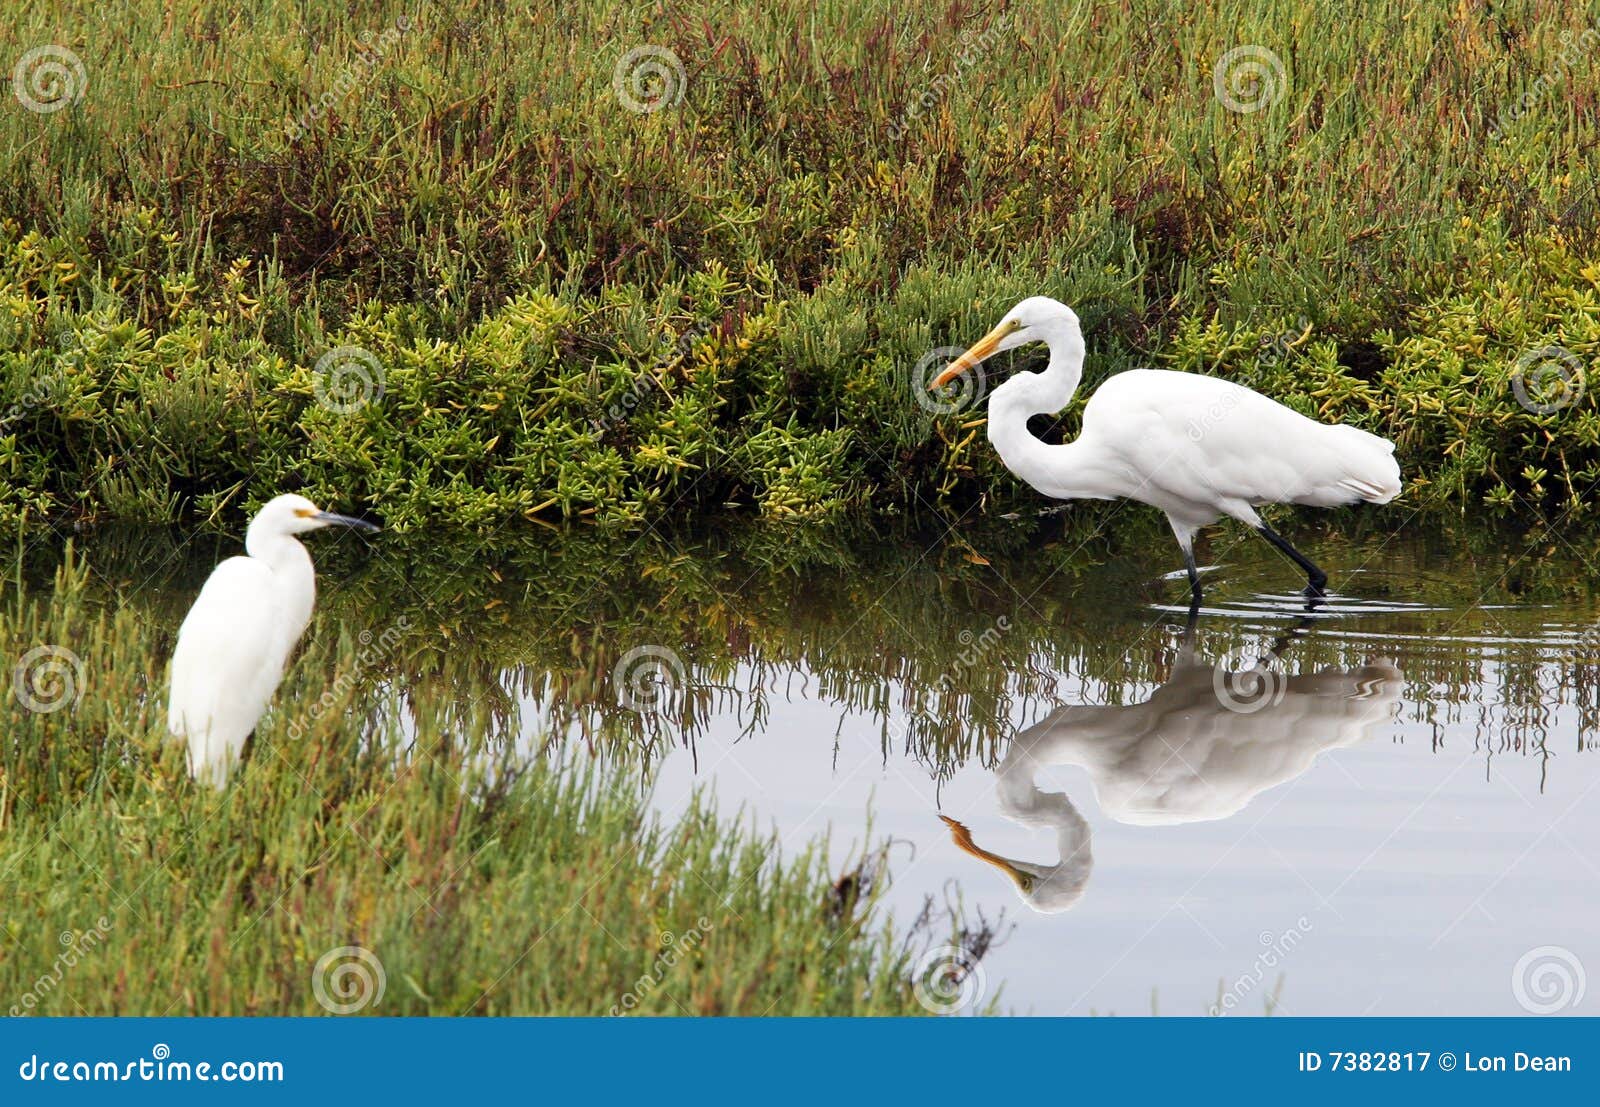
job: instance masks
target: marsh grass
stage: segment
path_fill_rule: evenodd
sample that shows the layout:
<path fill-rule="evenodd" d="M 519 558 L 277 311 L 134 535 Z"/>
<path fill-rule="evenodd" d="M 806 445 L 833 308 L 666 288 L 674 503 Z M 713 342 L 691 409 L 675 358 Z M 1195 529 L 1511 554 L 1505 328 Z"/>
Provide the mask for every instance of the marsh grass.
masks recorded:
<path fill-rule="evenodd" d="M 386 986 L 348 994 L 324 971 L 323 992 L 371 1014 L 921 1014 L 908 982 L 915 938 L 883 915 L 880 881 L 857 882 L 861 894 L 841 899 L 838 874 L 874 866 L 872 848 L 850 860 L 820 841 L 781 844 L 743 818 L 718 817 L 709 798 L 698 794 L 670 824 L 648 815 L 639 774 L 599 768 L 588 758 L 515 761 L 483 739 L 487 710 L 409 694 L 362 663 L 359 633 L 324 634 L 297 663 L 283 702 L 253 738 L 249 762 L 222 795 L 193 787 L 163 725 L 164 632 L 134 608 L 95 600 L 82 559 L 68 556 L 48 594 L 10 600 L 0 630 L 0 654 L 11 660 L 45 642 L 72 651 L 71 689 L 53 685 L 58 711 L 27 711 L 8 688 L 0 733 L 0 1002 L 20 1014 L 320 1014 L 316 967 L 330 951 L 360 946 L 381 964 Z M 331 689 L 328 710 L 304 710 Z"/>
<path fill-rule="evenodd" d="M 222 521 L 290 486 L 347 506 L 375 503 L 401 531 L 440 521 L 486 532 L 523 518 L 586 517 L 634 522 L 727 503 L 776 518 L 949 506 L 1001 512 L 1029 497 L 1001 471 L 968 414 L 931 417 L 913 403 L 909 371 L 932 346 L 969 343 L 1021 294 L 1046 291 L 1078 305 L 1091 336 L 1088 384 L 1132 364 L 1167 363 L 1232 377 L 1324 419 L 1347 420 L 1395 437 L 1417 506 L 1586 519 L 1600 468 L 1600 428 L 1591 394 L 1550 415 L 1518 406 L 1509 375 L 1528 351 L 1558 345 L 1591 371 L 1600 348 L 1595 182 L 1600 52 L 1581 6 L 1543 0 L 1363 14 L 1308 0 L 1212 6 L 907 3 L 888 13 L 853 3 L 576 4 L 308 4 L 247 11 L 208 0 L 28 3 L 0 31 L 7 62 L 46 42 L 75 50 L 88 76 L 81 100 L 54 114 L 0 110 L 0 470 L 0 524 L 25 516 Z M 671 50 L 683 66 L 682 98 L 646 115 L 624 109 L 612 87 L 624 53 L 646 43 Z M 384 372 L 383 397 L 345 414 L 316 403 L 316 359 L 342 344 L 368 349 Z M 1213 65 L 1240 44 L 1270 48 L 1283 65 L 1275 96 L 1258 112 L 1231 112 L 1213 92 Z"/>
<path fill-rule="evenodd" d="M 935 780 L 973 760 L 992 764 L 1014 729 L 1063 702 L 1134 703 L 1171 673 L 1181 616 L 1156 613 L 1151 604 L 1183 602 L 1182 583 L 1159 579 L 1174 567 L 1170 533 L 1154 514 L 1129 507 L 1113 538 L 1105 536 L 1102 518 L 1048 517 L 1028 534 L 997 522 L 949 540 L 902 524 L 688 528 L 644 535 L 610 535 L 584 528 L 483 545 L 467 536 L 318 540 L 319 610 L 308 652 L 348 638 L 355 652 L 342 670 L 312 651 L 289 675 L 296 719 L 314 711 L 330 689 L 353 698 L 357 715 L 393 713 L 393 686 L 432 709 L 467 712 L 490 745 L 532 757 L 551 739 L 633 769 L 706 738 L 714 719 L 738 725 L 742 741 L 783 741 L 780 720 L 797 687 L 878 735 L 885 756 L 912 758 Z M 1592 632 L 1566 647 L 1548 638 L 1537 611 L 1567 611 L 1577 631 L 1600 606 L 1594 574 L 1552 533 L 1426 524 L 1393 536 L 1372 512 L 1335 517 L 1302 539 L 1355 597 L 1393 610 L 1364 612 L 1347 634 L 1311 633 L 1288 654 L 1289 672 L 1353 667 L 1402 647 L 1409 694 L 1424 721 L 1455 724 L 1476 705 L 1498 705 L 1474 727 L 1485 750 L 1528 750 L 1544 743 L 1549 708 L 1567 704 L 1580 714 L 1579 750 L 1600 730 L 1600 693 L 1584 666 L 1560 662 L 1562 648 L 1582 662 L 1596 651 Z M 129 611 L 164 655 L 187 606 L 217 559 L 237 551 L 237 540 L 137 528 L 101 531 L 85 549 L 86 603 Z M 1225 565 L 1216 598 L 1225 605 L 1243 587 L 1295 586 L 1296 574 L 1250 534 L 1218 530 L 1202 550 L 1207 562 Z M 1249 649 L 1295 624 L 1296 603 L 1285 595 L 1281 617 L 1205 620 L 1198 649 L 1209 658 Z M 640 646 L 668 650 L 680 667 L 646 711 L 621 703 L 617 667 Z M 45 589 L 63 551 L 34 541 L 21 572 L 32 589 Z M 1421 643 L 1441 630 L 1485 637 L 1485 649 L 1426 649 Z"/>
<path fill-rule="evenodd" d="M 717 815 L 710 798 L 660 797 L 685 816 L 663 824 L 647 816 L 649 767 L 676 746 L 700 753 L 714 718 L 737 718 L 751 741 L 799 740 L 777 725 L 797 674 L 811 674 L 806 697 L 882 727 L 883 756 L 913 759 L 933 782 L 971 761 L 993 764 L 1025 705 L 1037 715 L 1062 702 L 1135 703 L 1172 671 L 1175 637 L 1144 604 L 1158 599 L 1171 539 L 1155 519 L 1114 550 L 1070 529 L 1055 539 L 996 525 L 940 547 L 902 530 L 766 525 L 626 539 L 589 529 L 482 549 L 460 535 L 441 541 L 319 542 L 320 608 L 235 786 L 222 798 L 195 791 L 163 733 L 164 675 L 174 633 L 203 576 L 238 540 L 147 529 L 101 531 L 81 554 L 34 539 L 14 544 L 0 610 L 0 860 L 0 1003 L 45 1013 L 318 1013 L 312 971 L 327 951 L 360 945 L 386 967 L 386 996 L 367 1013 L 606 1013 L 631 993 L 640 1012 L 918 1012 L 904 979 L 918 947 L 949 941 L 943 914 L 898 924 L 882 915 L 883 856 L 868 843 L 777 841 L 744 813 Z M 1551 536 L 1418 527 L 1403 540 L 1341 520 L 1315 539 L 1330 568 L 1361 565 L 1360 592 L 1372 600 L 1423 598 L 1457 612 L 1484 604 L 1483 649 L 1435 649 L 1405 616 L 1364 615 L 1358 629 L 1310 635 L 1288 655 L 1290 672 L 1356 665 L 1411 640 L 1401 663 L 1418 720 L 1468 732 L 1485 766 L 1592 751 L 1600 724 L 1600 687 L 1543 637 L 1546 611 L 1595 611 L 1594 581 Z M 13 667 L 41 645 L 72 651 L 75 704 L 49 714 L 24 710 Z M 647 713 L 620 707 L 614 667 L 641 643 L 672 649 L 683 671 Z M 1260 646 L 1261 630 L 1224 619 L 1204 627 L 1203 656 Z M 1574 712 L 1577 733 L 1550 728 L 1555 708 Z M 1580 662 L 1596 651 L 1589 633 L 1572 648 Z"/>

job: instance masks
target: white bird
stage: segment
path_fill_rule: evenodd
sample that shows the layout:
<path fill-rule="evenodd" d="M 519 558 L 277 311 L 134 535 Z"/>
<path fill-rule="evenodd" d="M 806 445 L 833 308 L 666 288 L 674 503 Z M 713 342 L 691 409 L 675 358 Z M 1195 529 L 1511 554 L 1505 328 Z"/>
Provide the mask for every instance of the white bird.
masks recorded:
<path fill-rule="evenodd" d="M 1327 669 L 1288 677 L 1269 667 L 1294 635 L 1286 635 L 1253 667 L 1236 671 L 1195 659 L 1192 622 L 1185 632 L 1171 675 L 1145 702 L 1129 705 L 1064 705 L 1016 736 L 994 775 L 1001 812 L 1016 823 L 1056 831 L 1059 861 L 1047 865 L 1008 858 L 978 847 L 965 825 L 941 815 L 959 849 L 1007 873 L 1029 906 L 1045 914 L 1068 909 L 1080 899 L 1093 868 L 1091 827 L 1064 793 L 1039 790 L 1034 774 L 1044 766 L 1073 765 L 1088 771 L 1101 812 L 1118 823 L 1136 826 L 1166 826 L 1225 819 L 1239 813 L 1260 793 L 1301 776 L 1323 752 L 1364 742 L 1394 716 L 1404 688 L 1403 674 L 1392 661 L 1378 659 L 1352 670 Z"/>
<path fill-rule="evenodd" d="M 310 620 L 315 600 L 315 576 L 311 557 L 294 535 L 336 525 L 376 532 L 380 528 L 363 520 L 322 511 L 306 497 L 289 494 L 275 497 L 260 509 L 246 530 L 246 555 L 227 558 L 214 569 L 180 627 L 171 665 L 168 725 L 171 735 L 187 741 L 189 768 L 196 780 L 221 788 L 281 681 L 289 655 Z"/>
<path fill-rule="evenodd" d="M 988 403 L 987 434 L 1008 469 L 1044 495 L 1059 499 L 1132 499 L 1164 510 L 1184 555 L 1195 606 L 1202 591 L 1193 552 L 1194 532 L 1226 515 L 1253 527 L 1308 574 L 1307 595 L 1323 595 L 1327 575 L 1262 521 L 1254 508 L 1271 502 L 1330 507 L 1359 502 L 1387 503 L 1401 492 L 1400 476 L 1390 441 L 1351 426 L 1321 424 L 1251 390 L 1222 379 L 1175 371 L 1139 369 L 1113 375 L 1085 405 L 1080 436 L 1071 443 L 1050 446 L 1029 433 L 1030 416 L 1056 413 L 1067 405 L 1081 382 L 1085 348 L 1077 316 L 1069 307 L 1047 297 L 1031 297 L 1017 304 L 992 331 L 949 365 L 929 386 L 937 390 L 996 353 L 1036 341 L 1047 344 L 1050 359 L 1042 372 L 1022 372 L 995 388 Z"/>

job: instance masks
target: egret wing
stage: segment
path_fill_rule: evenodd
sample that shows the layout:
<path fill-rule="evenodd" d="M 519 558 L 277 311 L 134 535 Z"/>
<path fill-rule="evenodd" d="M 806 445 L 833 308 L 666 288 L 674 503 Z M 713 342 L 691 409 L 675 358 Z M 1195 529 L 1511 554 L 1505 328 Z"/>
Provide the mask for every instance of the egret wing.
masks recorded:
<path fill-rule="evenodd" d="M 270 568 L 247 557 L 233 557 L 219 564 L 207 581 L 180 628 L 171 666 L 168 723 L 170 733 L 187 740 L 192 773 L 222 784 L 281 679 L 288 650 Z"/>
<path fill-rule="evenodd" d="M 1110 378 L 1091 400 L 1084 419 L 1085 437 L 1093 436 L 1113 447 L 1141 480 L 1187 502 L 1212 506 L 1249 519 L 1248 505 L 1281 502 L 1331 506 L 1363 499 L 1384 503 L 1399 492 L 1398 470 L 1388 441 L 1355 428 L 1322 424 L 1242 386 L 1218 378 L 1160 370 L 1135 370 Z"/>

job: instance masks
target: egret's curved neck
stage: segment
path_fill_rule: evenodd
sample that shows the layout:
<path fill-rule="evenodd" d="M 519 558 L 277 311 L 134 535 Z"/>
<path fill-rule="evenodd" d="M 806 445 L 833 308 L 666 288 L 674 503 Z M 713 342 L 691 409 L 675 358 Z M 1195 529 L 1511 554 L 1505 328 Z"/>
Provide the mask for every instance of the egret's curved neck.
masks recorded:
<path fill-rule="evenodd" d="M 1043 372 L 1021 372 L 995 389 L 988 405 L 988 437 L 1008 468 L 1046 494 L 1061 495 L 1053 487 L 1060 475 L 1059 458 L 1050 452 L 1061 448 L 1046 445 L 1031 434 L 1026 425 L 1032 415 L 1057 413 L 1070 402 L 1081 380 L 1085 350 L 1081 331 L 1073 319 L 1061 319 L 1032 327 L 1049 349 L 1049 361 Z"/>
<path fill-rule="evenodd" d="M 293 535 L 253 524 L 247 531 L 245 545 L 247 554 L 253 559 L 263 562 L 271 569 L 279 590 L 277 599 L 285 616 L 281 627 L 286 640 L 285 653 L 309 623 L 315 600 L 315 571 L 309 552 Z"/>
<path fill-rule="evenodd" d="M 1019 824 L 1051 828 L 1056 832 L 1058 859 L 1053 865 L 1013 861 L 1007 866 L 1014 875 L 1019 870 L 1034 877 L 1027 892 L 1030 903 L 1038 910 L 1055 911 L 1070 907 L 1081 895 L 1092 870 L 1092 833 L 1088 822 L 1064 793 L 1042 791 L 1037 785 L 1034 772 L 1040 765 L 1027 733 L 1018 735 L 996 774 L 996 788 L 1002 812 Z"/>
<path fill-rule="evenodd" d="M 252 522 L 246 533 L 245 550 L 250 557 L 264 562 L 274 569 L 294 569 L 311 566 L 309 554 L 301 543 L 293 536 L 276 529 L 268 529 Z"/>
<path fill-rule="evenodd" d="M 314 598 L 315 582 L 314 566 L 308 551 L 294 536 L 275 529 L 259 527 L 253 522 L 246 533 L 245 548 L 251 558 L 263 562 L 272 569 L 275 577 L 285 591 L 285 597 L 296 611 L 304 607 L 307 619 Z"/>

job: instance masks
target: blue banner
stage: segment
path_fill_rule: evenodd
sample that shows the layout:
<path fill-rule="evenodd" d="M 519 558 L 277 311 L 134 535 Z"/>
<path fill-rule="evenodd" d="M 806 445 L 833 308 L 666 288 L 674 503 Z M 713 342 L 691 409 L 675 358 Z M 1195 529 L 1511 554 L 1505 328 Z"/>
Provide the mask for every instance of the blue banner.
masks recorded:
<path fill-rule="evenodd" d="M 354 1093 L 363 1100 L 509 1096 L 515 1101 L 755 1103 L 892 1103 L 923 1097 L 947 1103 L 972 1102 L 962 1097 L 1052 1099 L 1107 1092 L 1138 1103 L 1160 1096 L 1294 1097 L 1293 1102 L 1409 1100 L 1426 1096 L 1589 1095 L 1596 1091 L 1595 1025 L 1589 1019 L 948 1019 L 908 1020 L 248 1019 L 130 1019 L 7 1020 L 0 1035 L 5 1071 L 0 1076 L 0 1102 L 176 1102 L 190 1099 L 317 1102 Z"/>

